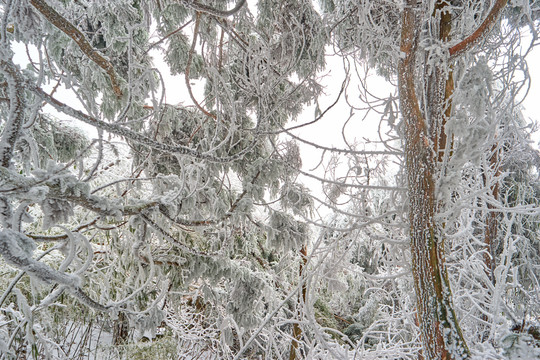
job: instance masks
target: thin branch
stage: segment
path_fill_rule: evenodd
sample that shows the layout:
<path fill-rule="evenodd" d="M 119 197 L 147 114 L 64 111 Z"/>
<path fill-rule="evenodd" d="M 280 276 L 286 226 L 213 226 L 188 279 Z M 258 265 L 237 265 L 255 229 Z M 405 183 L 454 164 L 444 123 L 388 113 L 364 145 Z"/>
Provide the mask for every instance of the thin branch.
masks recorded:
<path fill-rule="evenodd" d="M 147 50 L 146 49 L 145 54 L 147 53 L 153 48 L 160 44 L 173 35 L 179 32 L 185 28 L 187 26 L 193 22 L 193 20 L 189 20 L 186 24 L 183 25 L 179 28 L 169 33 L 159 40 L 149 46 Z"/>
<path fill-rule="evenodd" d="M 64 240 L 68 238 L 68 234 L 50 236 L 42 235 L 30 234 L 26 233 L 25 235 L 31 238 L 36 241 L 59 241 Z M 81 225 L 74 229 L 70 231 L 72 232 L 79 232 L 84 229 L 89 227 L 95 225 L 100 218 L 101 217 L 96 217 L 96 218 L 89 222 Z"/>
<path fill-rule="evenodd" d="M 139 133 L 120 125 L 103 121 L 95 118 L 71 107 L 59 101 L 45 92 L 34 84 L 27 82 L 26 85 L 38 96 L 49 104 L 58 111 L 73 117 L 88 124 L 102 129 L 111 133 L 159 151 L 172 154 L 181 154 L 190 156 L 199 159 L 217 163 L 222 163 L 231 162 L 240 159 L 248 152 L 252 149 L 256 142 L 255 140 L 243 150 L 236 154 L 231 156 L 221 158 L 205 153 L 201 153 L 187 146 L 177 145 L 173 146 L 155 141 Z"/>
<path fill-rule="evenodd" d="M 1 307 L 8 296 L 18 282 L 22 278 L 25 273 L 25 272 L 21 270 L 18 274 L 11 282 L 5 291 L 0 299 L 0 307 Z M 54 246 L 45 251 L 36 258 L 36 262 L 40 260 L 45 256 L 55 250 L 58 250 L 59 247 Z"/>
<path fill-rule="evenodd" d="M 209 257 L 219 255 L 218 252 L 207 253 L 209 252 L 195 250 L 184 244 L 180 242 L 172 235 L 152 220 L 148 216 L 143 213 L 141 216 L 144 221 L 155 230 L 170 242 L 175 245 L 177 245 L 184 251 L 188 253 L 193 255 L 205 257 Z"/>

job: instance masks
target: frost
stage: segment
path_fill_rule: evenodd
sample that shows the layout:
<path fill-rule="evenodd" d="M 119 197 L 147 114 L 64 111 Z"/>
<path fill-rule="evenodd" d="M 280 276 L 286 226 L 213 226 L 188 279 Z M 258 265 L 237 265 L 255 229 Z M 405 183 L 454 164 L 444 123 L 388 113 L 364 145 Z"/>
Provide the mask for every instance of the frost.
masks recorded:
<path fill-rule="evenodd" d="M 540 358 L 540 341 L 532 336 L 528 334 L 523 334 L 509 333 L 502 337 L 500 341 L 505 353 L 508 359 L 515 360 L 536 359 Z"/>

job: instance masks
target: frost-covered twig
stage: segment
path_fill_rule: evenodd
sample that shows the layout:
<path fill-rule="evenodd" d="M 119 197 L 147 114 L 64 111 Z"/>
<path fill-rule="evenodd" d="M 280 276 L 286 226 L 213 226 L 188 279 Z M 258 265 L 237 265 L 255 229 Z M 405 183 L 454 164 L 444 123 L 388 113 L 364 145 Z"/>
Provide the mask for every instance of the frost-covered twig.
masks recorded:
<path fill-rule="evenodd" d="M 141 213 L 141 216 L 145 222 L 174 245 L 178 246 L 184 251 L 190 254 L 198 256 L 207 257 L 218 255 L 218 252 L 209 253 L 207 252 L 195 250 L 190 248 L 186 245 L 181 243 L 165 230 L 155 222 L 146 215 Z"/>
<path fill-rule="evenodd" d="M 23 277 L 25 273 L 24 271 L 20 271 L 17 275 L 11 282 L 6 289 L 0 299 L 0 308 L 1 308 L 5 300 L 8 296 L 14 287 L 18 282 Z M 53 251 L 58 249 L 60 247 L 56 246 L 54 246 L 45 251 L 36 258 L 36 262 L 40 260 L 45 256 Z"/>
<path fill-rule="evenodd" d="M 32 234 L 26 233 L 25 235 L 31 238 L 35 241 L 58 241 L 65 240 L 69 237 L 68 236 L 67 234 L 59 235 L 51 235 L 51 236 Z M 96 224 L 100 217 L 96 217 L 91 221 L 83 224 L 72 230 L 69 231 L 73 232 L 79 232 L 84 229 L 88 228 Z"/>
<path fill-rule="evenodd" d="M 80 277 L 55 270 L 47 265 L 32 258 L 30 254 L 33 244 L 32 240 L 21 233 L 9 229 L 5 229 L 0 232 L 0 253 L 7 263 L 48 284 L 55 283 L 66 287 L 78 299 L 85 304 L 95 309 L 102 311 L 108 310 L 108 307 L 98 303 L 85 294 L 80 287 Z"/>
<path fill-rule="evenodd" d="M 177 29 L 169 33 L 159 40 L 154 43 L 151 44 L 145 52 L 145 54 L 147 53 L 153 48 L 164 42 L 166 40 L 171 36 L 179 32 L 185 28 L 187 26 L 193 22 L 193 20 L 190 20 L 184 24 Z"/>
<path fill-rule="evenodd" d="M 190 77 L 190 69 L 192 62 L 198 35 L 200 20 L 200 14 L 197 14 L 196 16 L 194 28 L 193 33 L 193 38 L 191 47 L 189 51 L 188 56 L 187 62 L 184 74 L 185 74 L 185 83 L 189 94 L 191 99 L 199 110 L 201 110 L 206 116 L 210 117 L 216 121 L 216 115 L 209 112 L 198 102 L 193 93 L 192 90 L 189 77 Z"/>

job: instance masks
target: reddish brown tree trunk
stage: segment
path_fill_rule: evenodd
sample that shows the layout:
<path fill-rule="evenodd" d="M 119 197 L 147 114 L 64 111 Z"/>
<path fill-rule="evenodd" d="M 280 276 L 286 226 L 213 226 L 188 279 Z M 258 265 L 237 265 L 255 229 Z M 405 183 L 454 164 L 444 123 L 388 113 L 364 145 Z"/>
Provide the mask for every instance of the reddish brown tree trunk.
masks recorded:
<path fill-rule="evenodd" d="M 401 51 L 402 55 L 398 67 L 398 77 L 400 97 L 400 106 L 405 126 L 405 150 L 409 205 L 410 240 L 412 259 L 412 268 L 417 299 L 417 309 L 423 347 L 422 356 L 427 359 L 462 359 L 468 357 L 469 352 L 452 307 L 450 289 L 445 265 L 443 228 L 441 224 L 437 224 L 434 218 L 437 210 L 437 202 L 435 192 L 435 172 L 440 150 L 446 146 L 446 138 L 444 134 L 444 146 L 442 140 L 444 132 L 445 97 L 450 96 L 445 69 L 434 67 L 432 76 L 427 79 L 428 83 L 425 87 L 428 106 L 427 116 L 430 121 L 431 129 L 427 125 L 426 118 L 420 109 L 416 91 L 416 46 L 417 36 L 421 33 L 422 25 L 415 9 L 417 5 L 416 0 L 408 0 L 402 15 Z M 444 20 L 444 16 L 441 22 L 441 31 Z"/>
<path fill-rule="evenodd" d="M 454 87 L 451 68 L 444 68 L 444 62 L 432 65 L 426 78 L 427 83 L 420 86 L 414 81 L 418 78 L 417 68 L 427 68 L 427 64 L 417 64 L 417 39 L 423 31 L 423 24 L 420 19 L 421 3 L 414 0 L 406 0 L 402 15 L 400 48 L 401 52 L 398 67 L 398 84 L 400 96 L 400 107 L 405 127 L 405 150 L 409 203 L 410 242 L 412 258 L 412 269 L 417 300 L 418 319 L 423 345 L 422 356 L 427 359 L 461 359 L 469 357 L 469 351 L 462 334 L 451 303 L 451 294 L 445 262 L 444 249 L 444 224 L 436 224 L 435 217 L 438 206 L 435 191 L 435 184 L 437 164 L 443 160 L 447 142 L 445 130 L 446 119 L 451 115 L 451 97 Z M 449 49 L 449 57 L 453 58 L 469 50 L 485 36 L 495 24 L 508 0 L 497 0 L 481 25 L 469 36 Z M 443 8 L 449 4 L 444 0 L 437 0 L 433 16 L 439 19 L 439 39 L 442 43 L 449 41 L 451 26 L 451 14 Z M 490 215 L 487 222 L 486 243 L 491 243 L 496 232 L 496 219 Z M 426 113 L 422 113 L 416 93 L 417 88 L 425 91 Z M 498 189 L 492 189 L 495 195 Z"/>

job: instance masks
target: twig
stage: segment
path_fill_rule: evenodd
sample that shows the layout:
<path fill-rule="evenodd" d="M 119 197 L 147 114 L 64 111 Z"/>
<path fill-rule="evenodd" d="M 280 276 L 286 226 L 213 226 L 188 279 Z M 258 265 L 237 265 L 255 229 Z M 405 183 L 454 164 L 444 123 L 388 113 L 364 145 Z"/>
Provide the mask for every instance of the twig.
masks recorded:
<path fill-rule="evenodd" d="M 239 12 L 240 10 L 246 2 L 246 0 L 239 0 L 235 7 L 229 10 L 219 10 L 214 8 L 194 1 L 182 0 L 182 3 L 187 6 L 198 12 L 202 12 L 210 15 L 223 18 L 231 16 Z"/>
<path fill-rule="evenodd" d="M 187 26 L 192 23 L 192 20 L 190 20 L 179 28 L 169 33 L 165 36 L 159 40 L 149 46 L 147 50 L 146 49 L 145 54 L 147 53 L 153 48 L 160 44 L 173 35 L 184 29 Z"/>

